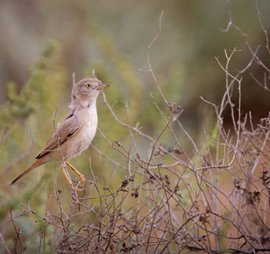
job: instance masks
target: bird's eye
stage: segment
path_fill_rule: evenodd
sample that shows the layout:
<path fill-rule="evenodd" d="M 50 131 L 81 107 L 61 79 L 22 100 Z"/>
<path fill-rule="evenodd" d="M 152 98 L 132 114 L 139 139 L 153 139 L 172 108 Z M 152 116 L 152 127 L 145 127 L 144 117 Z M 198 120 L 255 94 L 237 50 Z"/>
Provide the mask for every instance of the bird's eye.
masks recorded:
<path fill-rule="evenodd" d="M 85 87 L 86 85 L 86 88 L 91 88 L 91 84 L 90 83 L 86 83 Z"/>

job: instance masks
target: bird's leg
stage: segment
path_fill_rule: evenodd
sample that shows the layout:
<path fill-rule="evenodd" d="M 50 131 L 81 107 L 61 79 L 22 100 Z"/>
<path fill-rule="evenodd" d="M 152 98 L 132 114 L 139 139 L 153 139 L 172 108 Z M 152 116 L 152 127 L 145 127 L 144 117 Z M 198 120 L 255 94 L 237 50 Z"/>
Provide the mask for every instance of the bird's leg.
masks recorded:
<path fill-rule="evenodd" d="M 76 192 L 77 191 L 81 191 L 84 189 L 79 188 L 75 188 L 73 187 L 72 182 L 70 178 L 70 177 L 66 171 L 66 169 L 67 168 L 63 167 L 61 168 L 64 175 L 71 189 L 73 189 L 74 188 Z"/>
<path fill-rule="evenodd" d="M 67 168 L 63 167 L 61 168 L 64 175 L 71 189 L 73 186 L 72 187 L 72 182 L 70 178 L 70 177 L 66 171 L 66 169 Z"/>
<path fill-rule="evenodd" d="M 72 166 L 69 162 L 66 161 L 66 164 L 79 176 L 82 182 L 86 181 L 85 180 L 84 176 L 77 170 L 76 169 L 76 168 Z"/>

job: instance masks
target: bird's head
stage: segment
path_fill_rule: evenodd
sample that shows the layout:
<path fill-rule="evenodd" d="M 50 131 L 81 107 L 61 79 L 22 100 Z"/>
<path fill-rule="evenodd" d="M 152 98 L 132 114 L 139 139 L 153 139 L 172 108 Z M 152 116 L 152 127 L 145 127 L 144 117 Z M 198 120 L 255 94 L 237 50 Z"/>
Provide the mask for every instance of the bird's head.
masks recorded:
<path fill-rule="evenodd" d="M 100 91 L 109 86 L 109 85 L 104 84 L 99 80 L 95 78 L 87 78 L 79 81 L 73 88 L 71 96 L 71 103 L 70 107 L 73 109 L 74 108 L 80 108 L 89 107 L 92 103 L 96 103 L 96 100 L 100 92 Z"/>

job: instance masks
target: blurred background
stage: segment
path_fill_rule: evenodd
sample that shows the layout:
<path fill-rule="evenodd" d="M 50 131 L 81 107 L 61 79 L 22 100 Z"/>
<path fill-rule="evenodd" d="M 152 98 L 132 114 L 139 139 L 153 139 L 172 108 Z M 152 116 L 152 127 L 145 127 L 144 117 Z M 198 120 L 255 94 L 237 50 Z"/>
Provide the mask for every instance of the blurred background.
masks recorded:
<path fill-rule="evenodd" d="M 231 7 L 232 20 L 248 36 L 248 40 L 254 52 L 260 44 L 258 54 L 265 65 L 269 67 L 269 55 L 265 47 L 266 43 L 265 36 L 259 22 L 255 1 L 240 0 L 231 2 L 231 6 L 225 0 L 209 1 L 172 0 L 168 1 L 117 1 L 102 0 L 96 1 L 48 0 L 44 1 L 26 0 L 21 1 L 9 0 L 1 0 L 0 5 L 0 105 L 1 109 L 0 122 L 1 126 L 0 155 L 1 177 L 0 181 L 2 202 L 1 221 L 6 220 L 10 209 L 20 209 L 19 203 L 30 200 L 36 209 L 41 209 L 44 205 L 41 196 L 45 199 L 50 192 L 46 186 L 53 183 L 51 166 L 43 166 L 48 170 L 37 170 L 19 184 L 20 194 L 11 194 L 8 184 L 16 174 L 29 165 L 33 159 L 53 132 L 54 115 L 56 124 L 67 114 L 72 86 L 72 72 L 77 80 L 91 76 L 94 68 L 96 76 L 104 82 L 111 85 L 105 92 L 108 101 L 122 121 L 127 122 L 125 103 L 128 102 L 131 124 L 135 126 L 138 121 L 146 133 L 155 138 L 164 125 L 164 121 L 156 121 L 161 117 L 150 96 L 152 93 L 160 108 L 169 111 L 159 95 L 152 77 L 148 71 L 147 54 L 148 46 L 158 32 L 160 15 L 164 11 L 162 19 L 162 30 L 150 53 L 151 64 L 160 86 L 169 102 L 174 102 L 185 108 L 180 120 L 195 140 L 201 138 L 199 130 L 203 127 L 213 128 L 215 121 L 213 109 L 199 98 L 199 95 L 210 101 L 219 104 L 225 89 L 225 74 L 217 62 L 217 57 L 222 65 L 226 64 L 224 49 L 230 54 L 235 47 L 239 50 L 234 56 L 230 65 L 230 72 L 235 75 L 251 61 L 253 55 L 247 50 L 245 38 L 233 28 L 225 32 L 229 19 L 228 13 Z M 252 110 L 254 124 L 258 123 L 260 118 L 267 116 L 270 104 L 269 93 L 256 84 L 250 73 L 260 81 L 269 80 L 269 76 L 260 65 L 253 62 L 249 69 L 242 76 L 242 105 L 243 115 Z M 98 103 L 99 127 L 110 141 L 119 140 L 125 145 L 130 143 L 128 131 L 118 126 L 100 97 Z M 106 170 L 108 166 L 93 149 L 89 149 L 73 162 L 77 168 L 88 168 L 84 172 L 86 178 L 91 179 L 91 173 L 87 171 L 89 167 L 89 154 L 96 173 Z M 124 163 L 98 133 L 93 143 L 103 153 Z M 270 1 L 258 1 L 261 18 L 266 30 L 270 29 Z M 120 185 L 125 172 L 117 171 L 113 176 L 120 178 L 114 182 Z M 170 145 L 171 139 L 165 135 L 163 142 Z M 185 138 L 181 139 L 183 134 L 179 131 L 179 137 L 185 147 Z M 142 140 L 141 150 L 146 149 Z M 225 112 L 224 119 L 228 126 L 227 117 Z M 60 183 L 67 188 L 66 183 Z"/>
<path fill-rule="evenodd" d="M 71 74 L 75 72 L 77 80 L 91 75 L 94 67 L 101 79 L 106 77 L 106 81 L 112 84 L 117 92 L 122 91 L 131 95 L 134 90 L 138 90 L 147 96 L 153 89 L 154 85 L 149 73 L 139 72 L 137 68 L 147 69 L 147 47 L 157 32 L 160 14 L 164 9 L 164 15 L 162 21 L 162 32 L 151 53 L 151 60 L 160 84 L 168 89 L 172 100 L 182 105 L 187 112 L 182 116 L 187 120 L 199 122 L 203 117 L 204 112 L 198 112 L 198 106 L 201 102 L 198 98 L 198 94 L 212 101 L 217 101 L 224 92 L 224 74 L 214 58 L 218 56 L 221 62 L 225 63 L 224 49 L 231 50 L 235 47 L 241 51 L 234 57 L 231 67 L 232 73 L 236 73 L 236 69 L 240 69 L 248 63 L 251 57 L 245 46 L 245 41 L 234 29 L 224 34 L 228 21 L 228 5 L 226 0 L 210 1 L 154 1 L 84 1 L 76 2 L 67 0 L 53 1 L 41 1 L 25 0 L 20 2 L 3 0 L 0 4 L 0 27 L 1 31 L 0 44 L 0 105 L 6 104 L 7 82 L 14 81 L 19 92 L 31 77 L 38 61 L 50 42 L 55 43 L 57 47 L 54 61 L 65 70 L 65 77 L 62 81 L 66 88 L 63 92 L 68 94 L 71 86 Z M 232 10 L 233 22 L 246 33 L 253 49 L 260 45 L 259 55 L 267 61 L 269 57 L 264 51 L 265 41 L 263 32 L 260 28 L 254 1 L 237 0 L 232 2 Z M 244 110 L 248 112 L 251 108 L 256 111 L 255 117 L 260 118 L 269 110 L 267 96 L 255 83 L 248 73 L 244 78 L 245 84 L 249 88 L 243 98 Z M 267 30 L 269 24 L 268 12 L 270 3 L 266 1 L 258 1 L 263 23 Z M 254 64 L 249 71 L 258 76 L 262 76 L 262 69 Z M 130 81 L 131 72 L 133 76 Z"/>

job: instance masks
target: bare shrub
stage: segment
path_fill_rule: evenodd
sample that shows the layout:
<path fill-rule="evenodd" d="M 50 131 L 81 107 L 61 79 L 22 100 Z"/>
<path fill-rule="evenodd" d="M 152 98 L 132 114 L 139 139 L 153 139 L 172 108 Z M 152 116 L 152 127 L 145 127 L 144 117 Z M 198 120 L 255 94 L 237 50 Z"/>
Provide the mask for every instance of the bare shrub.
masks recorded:
<path fill-rule="evenodd" d="M 150 52 L 161 31 L 162 12 L 159 22 L 159 31 L 148 47 L 147 59 L 149 72 L 163 101 L 162 106 L 157 103 L 155 97 L 150 95 L 160 117 L 155 121 L 163 121 L 163 128 L 159 130 L 159 135 L 154 137 L 144 132 L 139 123 L 134 126 L 130 124 L 129 106 L 126 102 L 126 121 L 120 120 L 103 93 L 104 102 L 114 118 L 116 124 L 128 130 L 130 143 L 124 145 L 118 140 L 110 140 L 99 130 L 104 139 L 124 161 L 109 157 L 96 147 L 91 146 L 100 156 L 111 163 L 113 169 L 105 169 L 113 175 L 117 170 L 125 170 L 126 175 L 116 190 L 112 189 L 101 173 L 96 176 L 92 170 L 93 179 L 85 184 L 85 192 L 80 196 L 75 192 L 71 192 L 70 199 L 66 202 L 65 192 L 59 191 L 56 180 L 54 184 L 54 193 L 58 207 L 58 211 L 51 211 L 47 206 L 44 214 L 37 213 L 29 206 L 23 207 L 22 213 L 15 216 L 11 211 L 9 223 L 13 223 L 16 234 L 16 247 L 13 252 L 21 253 L 31 249 L 31 243 L 39 239 L 39 252 L 53 251 L 57 253 L 186 253 L 201 251 L 205 253 L 253 253 L 270 251 L 269 208 L 270 194 L 269 151 L 270 119 L 266 115 L 257 126 L 253 126 L 252 113 L 243 116 L 241 106 L 243 83 L 242 74 L 248 72 L 253 63 L 264 69 L 265 75 L 263 83 L 251 73 L 253 80 L 268 92 L 267 77 L 270 73 L 269 67 L 257 55 L 259 47 L 253 50 L 249 43 L 248 38 L 233 22 L 230 11 L 227 30 L 235 29 L 243 38 L 250 53 L 250 60 L 246 66 L 233 75 L 230 70 L 230 65 L 238 49 L 224 50 L 226 61 L 224 65 L 216 58 L 225 76 L 225 92 L 219 105 L 210 102 L 205 98 L 201 98 L 215 114 L 216 124 L 212 130 L 202 130 L 205 140 L 201 146 L 195 141 L 181 123 L 181 114 L 183 110 L 180 106 L 166 98 L 152 69 Z M 20 230 L 17 225 L 19 218 L 30 213 L 34 214 L 42 224 L 39 234 L 29 241 L 28 248 L 23 250 Z M 192 146 L 192 152 L 182 146 L 178 135 L 179 131 L 184 134 Z M 230 129 L 224 127 L 223 118 L 224 110 L 229 108 L 232 126 Z M 261 21 L 258 6 L 257 10 L 261 28 L 265 34 L 266 48 L 269 55 L 268 34 Z M 7 252 L 12 252 L 0 233 L 0 238 Z M 167 144 L 161 141 L 165 132 L 169 136 Z M 233 102 L 232 97 L 237 92 L 238 102 Z M 141 149 L 142 140 L 144 145 Z M 2 229 L 6 226 L 1 224 Z"/>

